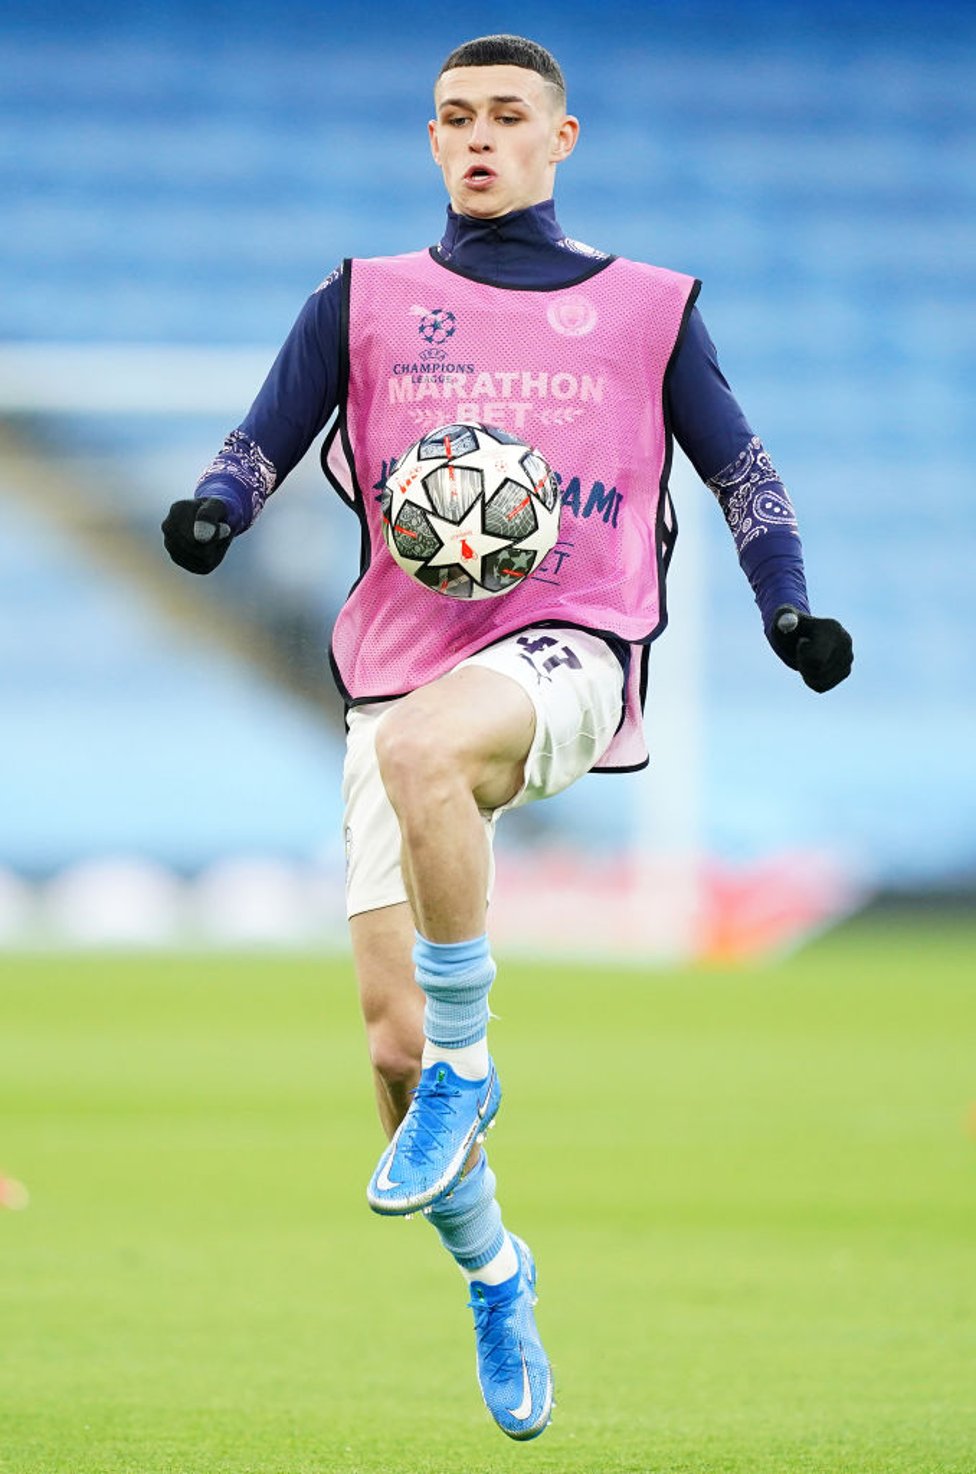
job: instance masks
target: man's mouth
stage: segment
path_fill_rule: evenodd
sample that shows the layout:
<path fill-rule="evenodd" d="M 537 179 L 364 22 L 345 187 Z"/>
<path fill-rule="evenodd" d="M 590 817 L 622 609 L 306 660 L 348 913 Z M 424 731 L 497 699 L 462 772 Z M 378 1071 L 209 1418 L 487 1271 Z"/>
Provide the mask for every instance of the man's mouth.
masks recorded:
<path fill-rule="evenodd" d="M 496 176 L 494 171 L 483 165 L 474 165 L 465 173 L 464 182 L 473 187 L 484 187 L 491 183 Z"/>

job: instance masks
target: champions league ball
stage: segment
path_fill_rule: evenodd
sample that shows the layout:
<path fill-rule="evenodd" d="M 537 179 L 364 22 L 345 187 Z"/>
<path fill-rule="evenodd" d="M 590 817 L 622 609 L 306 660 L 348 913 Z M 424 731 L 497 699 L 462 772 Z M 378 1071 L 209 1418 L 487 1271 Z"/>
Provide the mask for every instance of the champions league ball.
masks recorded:
<path fill-rule="evenodd" d="M 431 431 L 393 462 L 380 500 L 386 543 L 395 561 L 409 575 L 432 590 L 455 599 L 484 599 L 510 592 L 526 580 L 554 545 L 558 536 L 560 497 L 554 474 L 539 452 L 497 427 L 481 424 L 450 424 Z"/>

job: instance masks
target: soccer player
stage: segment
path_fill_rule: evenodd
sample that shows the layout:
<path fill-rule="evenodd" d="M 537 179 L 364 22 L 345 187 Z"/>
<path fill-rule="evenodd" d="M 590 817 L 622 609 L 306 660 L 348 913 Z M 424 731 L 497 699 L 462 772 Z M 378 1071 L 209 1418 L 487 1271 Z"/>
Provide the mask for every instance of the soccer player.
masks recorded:
<path fill-rule="evenodd" d="M 211 573 L 338 409 L 322 461 L 363 524 L 364 566 L 332 633 L 332 665 L 349 713 L 344 784 L 348 914 L 382 1124 L 390 1139 L 367 1188 L 368 1202 L 380 1215 L 426 1214 L 468 1281 L 483 1399 L 502 1430 L 516 1440 L 536 1437 L 550 1421 L 554 1385 L 534 1319 L 536 1269 L 529 1247 L 503 1225 L 483 1141 L 502 1096 L 487 1044 L 488 996 L 495 972 L 486 931 L 493 824 L 509 808 L 562 790 L 591 768 L 630 770 L 646 762 L 641 720 L 649 643 L 664 625 L 664 579 L 673 537 L 667 482 L 672 431 L 720 502 L 774 652 L 817 692 L 836 686 L 851 670 L 852 640 L 838 622 L 810 615 L 794 510 L 768 456 L 730 391 L 695 303 L 700 285 L 690 277 L 617 257 L 568 238 L 557 221 L 552 200 L 556 168 L 572 154 L 579 131 L 556 59 L 532 41 L 504 34 L 472 40 L 449 55 L 437 79 L 429 142 L 450 199 L 446 231 L 430 251 L 342 263 L 309 298 L 248 415 L 203 474 L 193 498 L 175 502 L 162 527 L 173 560 L 195 573 Z M 565 541 L 536 575 L 502 598 L 462 602 L 439 596 L 403 575 L 384 546 L 380 500 L 390 458 L 437 425 L 491 423 L 536 445 L 561 475 Z"/>

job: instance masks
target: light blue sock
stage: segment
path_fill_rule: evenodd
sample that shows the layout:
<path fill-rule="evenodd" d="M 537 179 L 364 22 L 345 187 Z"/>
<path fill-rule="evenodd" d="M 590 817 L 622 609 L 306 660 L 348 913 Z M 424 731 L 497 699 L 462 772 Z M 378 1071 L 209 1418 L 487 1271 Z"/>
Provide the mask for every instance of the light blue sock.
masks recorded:
<path fill-rule="evenodd" d="M 480 1269 L 502 1251 L 507 1236 L 502 1224 L 501 1211 L 495 1199 L 496 1181 L 495 1175 L 488 1165 L 486 1156 L 483 1152 L 477 1164 L 447 1198 L 438 1201 L 427 1215 L 436 1228 L 442 1243 L 461 1268 L 469 1272 Z"/>
<path fill-rule="evenodd" d="M 489 1014 L 487 999 L 496 971 L 486 934 L 469 941 L 444 944 L 432 943 L 418 933 L 413 951 L 417 982 L 426 995 L 424 1022 L 425 1037 L 438 1047 L 458 1049 L 474 1044 L 485 1038 Z"/>

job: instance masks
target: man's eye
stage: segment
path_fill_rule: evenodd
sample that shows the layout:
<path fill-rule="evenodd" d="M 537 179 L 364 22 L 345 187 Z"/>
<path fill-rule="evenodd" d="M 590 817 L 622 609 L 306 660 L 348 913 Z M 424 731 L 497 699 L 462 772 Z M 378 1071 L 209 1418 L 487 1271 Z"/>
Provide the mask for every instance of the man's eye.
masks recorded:
<path fill-rule="evenodd" d="M 447 119 L 447 126 L 454 127 L 463 126 L 468 120 L 466 117 L 458 115 Z"/>
<path fill-rule="evenodd" d="M 499 121 L 506 124 L 514 124 L 521 121 L 519 117 L 514 115 L 501 115 Z"/>

